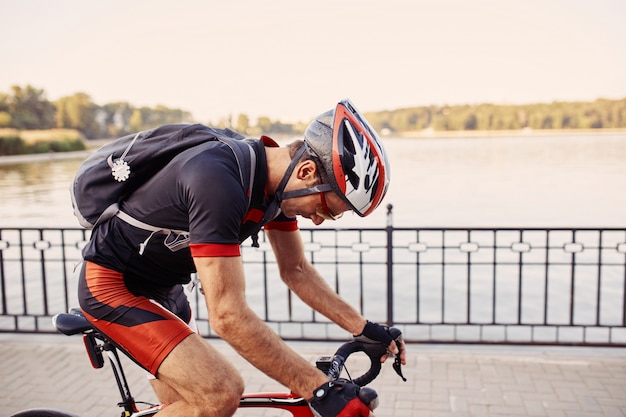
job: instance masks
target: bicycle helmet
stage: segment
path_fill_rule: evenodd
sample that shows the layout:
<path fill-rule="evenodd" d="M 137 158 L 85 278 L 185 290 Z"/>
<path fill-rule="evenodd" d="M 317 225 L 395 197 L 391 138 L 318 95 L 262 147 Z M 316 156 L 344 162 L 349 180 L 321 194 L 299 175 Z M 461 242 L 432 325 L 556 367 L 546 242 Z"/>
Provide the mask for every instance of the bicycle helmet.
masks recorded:
<path fill-rule="evenodd" d="M 389 164 L 380 139 L 374 130 L 350 100 L 346 99 L 338 103 L 335 109 L 321 114 L 308 126 L 304 134 L 304 140 L 309 152 L 319 160 L 328 177 L 332 189 L 361 217 L 369 215 L 382 201 L 388 189 L 390 177 Z"/>
<path fill-rule="evenodd" d="M 335 109 L 322 114 L 309 124 L 304 134 L 304 144 L 293 158 L 275 192 L 275 204 L 278 208 L 283 200 L 323 192 L 334 191 L 343 199 L 355 213 L 362 217 L 369 215 L 382 201 L 387 191 L 389 183 L 389 166 L 385 152 L 381 142 L 374 130 L 351 102 L 347 98 L 338 103 Z M 284 189 L 294 169 L 304 152 L 308 152 L 320 162 L 321 168 L 326 172 L 329 182 L 302 189 L 285 192 Z"/>

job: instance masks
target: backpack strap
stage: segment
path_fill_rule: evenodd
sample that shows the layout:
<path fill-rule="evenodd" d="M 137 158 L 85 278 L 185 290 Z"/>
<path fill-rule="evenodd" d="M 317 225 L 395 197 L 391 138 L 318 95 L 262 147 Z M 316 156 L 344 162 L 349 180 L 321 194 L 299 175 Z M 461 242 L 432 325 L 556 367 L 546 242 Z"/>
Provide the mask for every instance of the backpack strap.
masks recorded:
<path fill-rule="evenodd" d="M 246 141 L 248 140 L 235 140 L 228 138 L 220 138 L 219 140 L 229 146 L 235 155 L 239 166 L 240 178 L 241 182 L 245 187 L 247 183 L 246 191 L 248 198 L 248 210 L 250 207 L 252 195 L 252 190 L 254 183 L 254 179 L 256 167 L 256 154 L 251 144 Z M 247 148 L 247 152 L 249 153 L 249 162 L 250 160 L 249 175 L 247 179 L 244 175 L 245 171 L 242 166 L 242 161 L 245 161 L 244 151 L 241 150 L 241 147 Z M 262 222 L 257 230 L 251 234 L 252 244 L 251 246 L 258 248 L 260 247 L 258 240 L 258 234 L 263 226 Z"/>
<path fill-rule="evenodd" d="M 217 140 L 227 145 L 231 149 L 235 156 L 238 164 L 238 168 L 240 175 L 240 182 L 246 189 L 246 193 L 248 197 L 248 207 L 250 205 L 254 180 L 256 164 L 256 154 L 254 151 L 252 146 L 245 140 L 232 139 L 226 137 L 222 137 Z M 247 177 L 245 174 L 247 166 L 243 165 L 247 158 L 249 161 L 249 174 Z M 242 150 L 243 147 L 246 150 Z"/>
<path fill-rule="evenodd" d="M 139 244 L 139 254 L 142 255 L 147 244 L 154 234 L 163 234 L 167 235 L 164 244 L 167 248 L 174 252 L 188 246 L 190 240 L 188 231 L 182 230 L 172 229 L 154 226 L 143 222 L 135 218 L 120 210 L 117 211 L 116 216 L 125 222 L 135 227 L 152 232 L 145 241 Z"/>

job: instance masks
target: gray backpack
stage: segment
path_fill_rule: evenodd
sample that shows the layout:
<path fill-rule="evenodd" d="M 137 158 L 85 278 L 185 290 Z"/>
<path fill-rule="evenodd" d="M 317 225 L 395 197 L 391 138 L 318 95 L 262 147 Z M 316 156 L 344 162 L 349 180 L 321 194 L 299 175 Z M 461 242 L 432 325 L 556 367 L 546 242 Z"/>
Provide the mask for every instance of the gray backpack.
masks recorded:
<path fill-rule="evenodd" d="M 80 165 L 71 185 L 70 191 L 74 212 L 81 226 L 90 229 L 114 216 L 118 216 L 123 220 L 136 226 L 154 232 L 169 233 L 170 229 L 145 224 L 119 211 L 119 203 L 127 197 L 170 162 L 177 155 L 187 149 L 209 141 L 221 141 L 230 147 L 238 163 L 241 183 L 250 197 L 253 184 L 256 161 L 256 155 L 252 147 L 244 137 L 229 129 L 215 129 L 199 124 L 171 124 L 122 137 L 104 146 L 95 152 Z M 188 234 L 187 231 L 173 231 Z"/>

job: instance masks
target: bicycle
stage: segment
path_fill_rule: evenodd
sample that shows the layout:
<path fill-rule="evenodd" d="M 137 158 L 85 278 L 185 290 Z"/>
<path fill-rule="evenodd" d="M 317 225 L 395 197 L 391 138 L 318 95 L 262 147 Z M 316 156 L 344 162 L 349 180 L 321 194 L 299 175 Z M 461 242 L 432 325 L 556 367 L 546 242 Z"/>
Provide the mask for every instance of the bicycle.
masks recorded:
<path fill-rule="evenodd" d="M 117 405 L 123 409 L 120 417 L 152 417 L 164 406 L 135 400 L 130 391 L 129 385 L 126 379 L 118 351 L 114 343 L 92 326 L 78 308 L 72 308 L 69 313 L 56 314 L 53 318 L 53 323 L 57 330 L 68 336 L 82 334 L 85 347 L 92 366 L 96 369 L 102 368 L 105 362 L 103 352 L 108 357 L 122 400 Z M 348 380 L 362 387 L 373 381 L 381 371 L 382 366 L 380 359 L 387 351 L 385 345 L 378 343 L 369 343 L 357 340 L 343 343 L 333 356 L 323 356 L 317 359 L 316 366 L 328 375 L 331 380 L 338 380 L 344 369 L 348 375 Z M 259 393 L 244 393 L 240 399 L 239 408 L 265 408 L 280 409 L 290 412 L 293 417 L 314 417 L 306 400 L 290 392 L 261 392 Z M 357 352 L 363 352 L 370 358 L 370 367 L 362 376 L 352 379 L 344 365 L 349 356 Z M 35 408 L 18 412 L 9 417 L 81 417 L 70 412 L 60 410 L 43 408 Z M 399 352 L 394 359 L 393 370 L 406 382 L 402 373 Z M 400 350 L 400 331 L 394 328 L 389 328 Z M 372 411 L 377 405 L 377 398 L 367 397 L 366 402 Z M 374 391 L 365 389 L 361 391 L 366 395 Z M 140 409 L 140 404 L 147 408 Z"/>

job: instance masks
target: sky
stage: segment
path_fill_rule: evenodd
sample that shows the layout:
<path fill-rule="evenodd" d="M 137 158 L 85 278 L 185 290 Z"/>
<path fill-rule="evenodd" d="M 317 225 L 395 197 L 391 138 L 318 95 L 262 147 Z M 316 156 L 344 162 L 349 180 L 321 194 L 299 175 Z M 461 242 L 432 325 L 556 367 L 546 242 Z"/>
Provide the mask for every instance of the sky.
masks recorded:
<path fill-rule="evenodd" d="M 626 0 L 430 0 L 356 0 L 277 1 L 155 0 L 0 0 L 0 92 L 9 93 L 11 85 L 32 85 L 45 91 L 50 101 L 79 92 L 87 93 L 97 105 L 124 100 L 135 106 L 165 106 L 189 111 L 197 122 L 210 123 L 229 115 L 246 114 L 253 120 L 261 115 L 285 121 L 306 121 L 333 107 L 338 100 L 348 97 L 364 112 L 428 105 L 494 103 L 517 104 L 558 101 L 590 101 L 600 98 L 626 98 Z"/>

